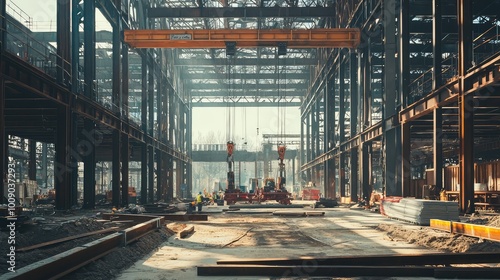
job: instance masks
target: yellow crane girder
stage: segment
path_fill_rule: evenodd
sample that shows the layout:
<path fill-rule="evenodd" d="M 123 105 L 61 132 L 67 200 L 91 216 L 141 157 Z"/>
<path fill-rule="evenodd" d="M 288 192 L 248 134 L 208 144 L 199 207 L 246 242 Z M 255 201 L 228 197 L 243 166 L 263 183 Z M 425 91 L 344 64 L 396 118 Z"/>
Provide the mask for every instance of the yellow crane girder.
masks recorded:
<path fill-rule="evenodd" d="M 360 42 L 360 30 L 355 28 L 334 28 L 328 29 L 323 29 L 216 29 L 212 30 L 208 29 L 180 30 L 124 30 L 124 41 L 133 48 L 226 48 L 226 42 L 236 42 L 236 48 L 273 47 L 282 42 L 286 43 L 287 48 L 356 48 Z"/>

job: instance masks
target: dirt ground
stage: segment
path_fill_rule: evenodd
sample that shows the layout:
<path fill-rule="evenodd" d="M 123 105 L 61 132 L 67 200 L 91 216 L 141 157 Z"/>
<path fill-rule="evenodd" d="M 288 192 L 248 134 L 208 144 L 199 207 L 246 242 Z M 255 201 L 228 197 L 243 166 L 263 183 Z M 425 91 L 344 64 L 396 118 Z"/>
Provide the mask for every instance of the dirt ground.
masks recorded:
<path fill-rule="evenodd" d="M 500 251 L 500 243 L 447 233 L 386 218 L 378 213 L 359 209 L 355 210 L 341 207 L 328 209 L 307 209 L 307 211 L 323 211 L 326 215 L 319 217 L 283 217 L 271 215 L 276 209 L 268 210 L 222 212 L 215 208 L 204 209 L 210 212 L 208 222 L 192 222 L 188 223 L 168 222 L 165 227 L 126 247 L 119 249 L 63 278 L 66 279 L 197 279 L 196 267 L 202 265 L 215 265 L 218 259 L 264 258 L 279 257 L 322 256 L 438 252 Z M 63 213 L 36 219 L 31 223 L 22 226 L 16 236 L 16 247 L 19 248 L 64 237 L 111 227 L 125 227 L 130 226 L 125 224 L 107 223 L 99 219 L 98 211 L 83 212 Z M 17 268 L 24 266 L 99 238 L 104 235 L 95 235 L 23 253 L 16 254 Z M 463 221 L 500 227 L 500 216 L 494 213 L 485 213 L 462 219 Z M 0 231 L 0 255 L 5 256 L 7 252 L 7 232 Z M 182 239 L 175 233 L 191 225 L 195 227 L 194 233 Z M 257 279 L 254 277 L 207 277 L 211 279 Z M 7 271 L 7 265 L 3 260 L 0 264 L 0 275 Z M 292 211 L 305 211 L 300 208 Z"/>
<path fill-rule="evenodd" d="M 143 279 L 270 279 L 254 277 L 205 277 L 197 276 L 197 266 L 216 265 L 217 260 L 224 259 L 266 258 L 312 256 L 316 257 L 354 255 L 389 254 L 406 254 L 432 252 L 500 251 L 500 243 L 453 235 L 428 228 L 389 219 L 379 214 L 363 210 L 352 210 L 344 208 L 314 209 L 325 212 L 325 217 L 278 217 L 268 213 L 259 213 L 251 214 L 247 211 L 241 214 L 237 212 L 211 215 L 208 222 L 174 223 L 168 224 L 169 228 L 181 228 L 194 224 L 195 232 L 183 240 L 174 235 L 155 252 L 142 259 L 116 278 L 124 280 Z M 496 225 L 499 221 L 499 216 L 482 215 L 470 218 L 476 223 Z M 377 279 L 364 277 L 358 279 Z M 317 279 L 333 279 L 331 278 L 313 278 Z M 272 278 L 276 279 L 290 279 L 288 278 Z"/>

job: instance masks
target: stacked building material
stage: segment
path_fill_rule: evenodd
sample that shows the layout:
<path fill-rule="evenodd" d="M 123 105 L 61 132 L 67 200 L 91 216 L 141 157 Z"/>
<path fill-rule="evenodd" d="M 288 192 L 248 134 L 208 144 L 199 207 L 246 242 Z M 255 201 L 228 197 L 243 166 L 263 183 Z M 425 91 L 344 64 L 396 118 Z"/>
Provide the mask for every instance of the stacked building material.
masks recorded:
<path fill-rule="evenodd" d="M 457 202 L 445 201 L 429 200 L 419 199 L 403 198 L 399 200 L 390 199 L 382 201 L 381 213 L 391 218 L 397 219 L 420 225 L 430 225 L 430 219 L 438 219 L 455 221 L 459 221 L 459 211 Z"/>

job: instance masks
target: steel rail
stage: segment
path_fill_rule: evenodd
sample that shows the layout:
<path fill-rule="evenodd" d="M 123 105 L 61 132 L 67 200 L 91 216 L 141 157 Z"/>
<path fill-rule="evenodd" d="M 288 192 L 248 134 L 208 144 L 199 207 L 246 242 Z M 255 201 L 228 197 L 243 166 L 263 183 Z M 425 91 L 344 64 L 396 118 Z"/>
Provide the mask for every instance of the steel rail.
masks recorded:
<path fill-rule="evenodd" d="M 107 236 L 56 255 L 39 261 L 16 270 L 16 273 L 7 273 L 0 276 L 1 279 L 57 279 L 68 274 L 85 265 L 108 254 L 114 250 L 130 243 L 160 227 L 164 220 L 162 217 L 153 217 L 153 219 L 143 222 L 125 230 Z M 142 219 L 140 215 L 135 215 L 138 219 Z"/>
<path fill-rule="evenodd" d="M 396 266 L 411 265 L 441 265 L 460 264 L 483 263 L 500 263 L 500 252 L 472 252 L 470 253 L 435 253 L 407 255 L 403 254 L 383 255 L 344 256 L 315 258 L 313 257 L 289 258 L 270 258 L 252 259 L 230 260 L 219 260 L 216 264 L 225 265 L 314 265 L 323 266 L 342 265 L 385 266 L 389 264 Z"/>

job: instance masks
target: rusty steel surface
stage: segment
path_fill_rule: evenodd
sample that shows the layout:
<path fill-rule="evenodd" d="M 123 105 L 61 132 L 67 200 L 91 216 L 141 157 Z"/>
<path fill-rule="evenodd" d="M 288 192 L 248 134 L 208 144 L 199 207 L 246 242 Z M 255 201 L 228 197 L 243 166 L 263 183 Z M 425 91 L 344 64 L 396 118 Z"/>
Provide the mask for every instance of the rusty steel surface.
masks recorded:
<path fill-rule="evenodd" d="M 343 48 L 354 48 L 358 46 L 360 42 L 360 30 L 355 28 L 334 29 L 266 29 L 229 29 L 207 30 L 200 29 L 186 30 L 124 30 L 124 41 L 135 48 L 226 48 L 226 42 L 236 42 L 236 47 L 241 48 L 248 48 L 270 46 L 277 46 L 277 42 L 286 42 L 288 48 L 332 48 L 336 47 Z"/>
<path fill-rule="evenodd" d="M 447 232 L 456 233 L 478 238 L 486 239 L 494 241 L 500 241 L 500 228 L 496 227 L 492 227 L 481 225 L 472 224 L 456 222 L 445 221 L 443 220 L 431 219 L 431 228 L 447 231 Z"/>
<path fill-rule="evenodd" d="M 430 267 L 410 267 L 388 266 L 320 266 L 311 264 L 300 266 L 288 266 L 284 265 L 276 266 L 250 265 L 229 265 L 207 266 L 200 266 L 197 268 L 198 276 L 247 276 L 290 277 L 300 277 L 320 276 L 343 277 L 368 276 L 373 276 L 412 277 L 432 277 L 434 274 L 434 268 Z"/>
<path fill-rule="evenodd" d="M 483 263 L 496 263 L 500 262 L 500 252 L 474 252 L 472 253 L 434 253 L 426 254 L 404 255 L 400 254 L 394 255 L 377 255 L 328 257 L 316 258 L 312 257 L 290 258 L 269 258 L 238 260 L 219 260 L 216 264 L 225 265 L 311 265 L 313 264 L 321 266 L 334 265 L 355 265 L 378 266 L 386 266 L 387 264 L 396 265 L 439 265 L 460 264 Z"/>
<path fill-rule="evenodd" d="M 163 217 L 139 215 L 131 215 L 123 214 L 120 218 L 137 221 L 148 220 L 118 233 L 114 233 L 107 236 L 72 249 L 54 256 L 21 268 L 17 270 L 15 274 L 0 275 L 0 279 L 56 279 L 68 274 L 77 269 L 89 263 L 106 255 L 115 249 L 131 242 L 160 227 L 163 222 Z M 109 214 L 110 217 L 115 214 Z"/>
<path fill-rule="evenodd" d="M 317 276 L 340 277 L 426 277 L 462 279 L 497 279 L 500 272 L 500 268 L 456 267 L 395 266 L 366 266 L 362 265 L 352 266 L 322 266 L 311 264 L 299 266 L 274 266 L 252 265 L 240 265 L 200 266 L 197 268 L 198 276 L 252 276 L 285 277 L 306 277 Z"/>

